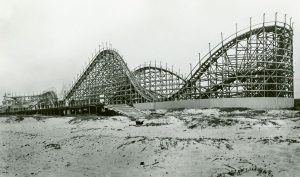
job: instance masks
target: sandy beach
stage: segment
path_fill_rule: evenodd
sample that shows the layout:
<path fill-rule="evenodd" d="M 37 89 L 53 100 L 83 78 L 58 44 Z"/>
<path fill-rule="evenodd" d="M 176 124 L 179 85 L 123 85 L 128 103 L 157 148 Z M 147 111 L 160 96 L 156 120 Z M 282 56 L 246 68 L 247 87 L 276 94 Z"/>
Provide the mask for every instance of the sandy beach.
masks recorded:
<path fill-rule="evenodd" d="M 0 176 L 38 176 L 45 177 L 68 176 L 76 177 L 83 176 L 102 176 L 106 177 L 119 176 L 154 176 L 202 176 L 217 177 L 236 176 L 297 177 L 300 173 L 300 112 L 289 110 L 272 110 L 268 111 L 248 110 L 226 110 L 214 109 L 194 110 L 190 109 L 173 111 L 159 110 L 144 120 L 143 125 L 136 125 L 136 121 L 124 116 L 115 116 L 107 117 L 92 115 L 87 115 L 64 117 L 28 116 L 24 117 L 20 116 L 0 117 Z"/>

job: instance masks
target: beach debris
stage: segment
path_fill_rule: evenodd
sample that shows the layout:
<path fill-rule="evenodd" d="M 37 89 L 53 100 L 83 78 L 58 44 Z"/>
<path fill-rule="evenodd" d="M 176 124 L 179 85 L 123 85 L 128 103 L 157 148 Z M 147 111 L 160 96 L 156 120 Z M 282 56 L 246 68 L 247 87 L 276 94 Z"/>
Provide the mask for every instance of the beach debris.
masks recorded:
<path fill-rule="evenodd" d="M 139 126 L 143 125 L 144 120 L 137 120 L 135 121 L 137 126 Z"/>
<path fill-rule="evenodd" d="M 50 143 L 52 144 L 48 144 L 44 147 L 47 148 L 60 149 L 61 149 L 61 146 L 58 144 Z"/>

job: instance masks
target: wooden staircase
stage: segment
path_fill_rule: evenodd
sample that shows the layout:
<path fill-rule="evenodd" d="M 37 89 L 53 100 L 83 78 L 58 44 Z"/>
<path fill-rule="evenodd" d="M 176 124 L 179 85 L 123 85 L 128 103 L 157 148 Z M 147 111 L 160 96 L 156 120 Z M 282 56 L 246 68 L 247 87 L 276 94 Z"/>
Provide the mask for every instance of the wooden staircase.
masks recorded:
<path fill-rule="evenodd" d="M 127 117 L 138 119 L 145 119 L 147 115 L 147 114 L 144 113 L 140 110 L 131 106 L 124 104 L 119 104 L 117 105 L 105 105 L 104 108 L 114 111 L 122 115 L 129 116 Z"/>

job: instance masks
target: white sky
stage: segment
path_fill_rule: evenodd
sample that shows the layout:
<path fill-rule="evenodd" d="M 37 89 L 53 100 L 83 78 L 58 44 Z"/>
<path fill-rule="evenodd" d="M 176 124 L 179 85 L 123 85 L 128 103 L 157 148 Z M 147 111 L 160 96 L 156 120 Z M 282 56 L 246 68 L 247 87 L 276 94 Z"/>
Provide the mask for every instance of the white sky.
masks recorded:
<path fill-rule="evenodd" d="M 288 0 L 184 0 L 81 0 L 0 0 L 0 102 L 4 93 L 10 91 L 17 94 L 28 94 L 52 88 L 56 88 L 59 93 L 64 85 L 69 85 L 75 77 L 86 64 L 98 45 L 104 42 L 109 42 L 120 51 L 131 69 L 150 60 L 174 65 L 174 70 L 188 71 L 189 63 L 196 64 L 199 51 L 203 55 L 208 52 L 208 43 L 211 42 L 212 47 L 220 41 L 220 32 L 223 32 L 225 38 L 235 32 L 235 22 L 239 29 L 247 27 L 249 23 L 249 16 L 253 19 L 253 23 L 261 23 L 264 11 L 266 15 L 266 20 L 273 20 L 275 12 L 279 12 L 278 17 L 282 21 L 285 13 L 295 21 L 294 32 L 294 49 L 295 91 L 296 97 L 300 98 L 300 63 L 299 59 L 300 43 L 299 39 L 300 29 L 299 25 L 300 15 L 299 11 L 300 1 Z"/>

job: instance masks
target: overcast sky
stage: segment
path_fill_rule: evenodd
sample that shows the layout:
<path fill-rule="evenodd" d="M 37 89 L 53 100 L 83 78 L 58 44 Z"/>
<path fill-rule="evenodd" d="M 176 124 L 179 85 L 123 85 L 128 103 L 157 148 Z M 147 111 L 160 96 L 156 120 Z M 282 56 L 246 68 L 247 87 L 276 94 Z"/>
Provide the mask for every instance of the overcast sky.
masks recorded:
<path fill-rule="evenodd" d="M 253 17 L 253 23 L 261 23 L 265 11 L 267 21 L 274 20 L 274 14 L 278 11 L 278 18 L 283 20 L 284 14 L 288 13 L 288 18 L 293 17 L 294 25 L 294 51 L 295 91 L 296 97 L 300 98 L 300 63 L 299 59 L 300 43 L 299 39 L 300 31 L 300 15 L 299 11 L 300 1 L 288 0 L 187 0 L 74 0 L 0 0 L 0 102 L 5 91 L 20 94 L 29 94 L 53 88 L 60 92 L 63 86 L 69 85 L 87 62 L 98 46 L 104 42 L 110 42 L 124 57 L 131 69 L 150 60 L 174 65 L 174 70 L 188 71 L 189 63 L 196 64 L 199 51 L 203 55 L 208 52 L 208 43 L 211 42 L 212 46 L 220 42 L 220 32 L 223 32 L 224 36 L 228 36 L 235 32 L 235 22 L 239 29 L 247 27 L 249 23 L 249 17 Z"/>

